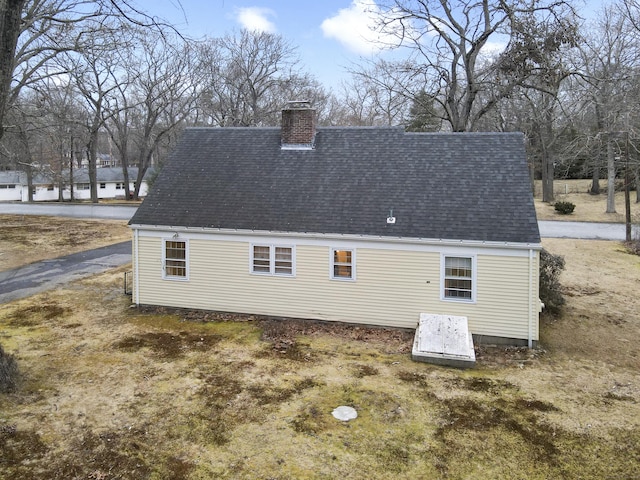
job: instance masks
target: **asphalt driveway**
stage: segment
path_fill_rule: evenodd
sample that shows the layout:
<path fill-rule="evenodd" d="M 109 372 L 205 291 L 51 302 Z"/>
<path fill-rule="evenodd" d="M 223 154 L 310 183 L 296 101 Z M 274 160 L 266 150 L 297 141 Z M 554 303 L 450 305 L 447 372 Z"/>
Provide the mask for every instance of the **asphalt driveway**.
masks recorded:
<path fill-rule="evenodd" d="M 0 272 L 0 304 L 23 298 L 64 285 L 72 281 L 103 272 L 109 269 L 124 265 L 131 261 L 131 240 L 121 243 L 34 263 L 21 267 Z"/>

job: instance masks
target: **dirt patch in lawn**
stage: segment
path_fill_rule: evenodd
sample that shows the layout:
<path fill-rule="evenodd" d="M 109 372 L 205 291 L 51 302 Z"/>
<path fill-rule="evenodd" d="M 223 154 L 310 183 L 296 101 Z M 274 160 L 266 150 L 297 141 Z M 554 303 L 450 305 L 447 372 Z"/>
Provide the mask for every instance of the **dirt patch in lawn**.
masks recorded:
<path fill-rule="evenodd" d="M 120 350 L 130 352 L 136 352 L 141 349 L 146 348 L 158 355 L 167 358 L 176 358 L 185 355 L 190 351 L 207 351 L 220 341 L 220 336 L 186 332 L 187 331 L 181 331 L 177 333 L 167 332 L 150 332 L 126 337 L 114 343 L 114 347 Z"/>
<path fill-rule="evenodd" d="M 131 232 L 125 221 L 115 220 L 89 220 L 43 216 L 15 215 L 0 215 L 0 271 L 22 266 L 33 262 L 52 258 L 113 244 L 131 239 Z"/>

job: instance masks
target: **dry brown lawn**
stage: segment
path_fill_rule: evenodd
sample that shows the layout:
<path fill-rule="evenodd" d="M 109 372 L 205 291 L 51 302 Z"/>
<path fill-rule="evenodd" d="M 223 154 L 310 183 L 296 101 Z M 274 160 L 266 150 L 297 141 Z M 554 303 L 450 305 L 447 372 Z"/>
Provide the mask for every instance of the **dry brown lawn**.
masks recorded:
<path fill-rule="evenodd" d="M 0 271 L 22 266 L 30 263 L 113 244 L 131 239 L 131 230 L 126 226 L 127 221 L 113 220 L 89 220 L 57 217 L 18 215 L 0 215 Z"/>
<path fill-rule="evenodd" d="M 534 198 L 538 220 L 602 222 L 625 223 L 625 207 L 624 192 L 616 192 L 615 197 L 616 213 L 606 213 L 607 194 L 593 195 L 587 193 L 591 184 L 591 180 L 555 180 L 554 185 L 554 193 L 555 201 L 566 201 L 574 203 L 576 207 L 573 213 L 568 215 L 562 215 L 555 211 L 553 204 L 542 202 L 541 184 L 537 180 Z M 640 223 L 640 203 L 636 203 L 636 191 L 630 193 L 630 203 L 633 223 Z M 601 187 L 605 187 L 607 182 L 601 181 Z"/>
<path fill-rule="evenodd" d="M 478 368 L 462 371 L 410 361 L 410 332 L 291 321 L 279 322 L 241 316 L 130 308 L 130 299 L 120 291 L 124 267 L 50 292 L 0 306 L 0 343 L 16 357 L 23 377 L 20 390 L 0 397 L 0 479 L 381 479 L 416 478 L 541 479 L 634 479 L 640 474 L 640 313 L 640 258 L 629 254 L 616 242 L 545 239 L 544 248 L 565 256 L 567 267 L 561 278 L 568 300 L 563 316 L 543 321 L 541 349 L 483 348 L 478 351 Z M 343 424 L 330 414 L 339 405 L 354 406 L 358 419 Z"/>

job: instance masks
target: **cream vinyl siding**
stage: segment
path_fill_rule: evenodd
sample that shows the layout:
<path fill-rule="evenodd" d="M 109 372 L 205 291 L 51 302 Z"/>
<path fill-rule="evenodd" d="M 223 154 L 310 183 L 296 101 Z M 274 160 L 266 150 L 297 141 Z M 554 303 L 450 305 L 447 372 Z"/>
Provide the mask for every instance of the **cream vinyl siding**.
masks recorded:
<path fill-rule="evenodd" d="M 467 316 L 470 329 L 474 334 L 512 338 L 528 339 L 530 308 L 532 317 L 532 340 L 538 340 L 538 254 L 534 256 L 532 268 L 535 275 L 534 289 L 529 296 L 529 257 L 506 257 L 477 254 L 476 289 L 476 302 L 472 304 L 461 302 L 446 301 L 440 308 L 446 309 L 437 313 Z M 531 297 L 532 305 L 528 304 Z"/>
<path fill-rule="evenodd" d="M 477 301 L 473 304 L 440 300 L 441 255 L 439 251 L 402 250 L 402 245 L 384 248 L 343 246 L 327 241 L 326 245 L 301 244 L 291 240 L 271 244 L 295 244 L 295 275 L 291 277 L 252 275 L 250 271 L 250 242 L 190 238 L 189 243 L 189 281 L 178 282 L 162 279 L 162 237 L 138 236 L 138 261 L 139 275 L 137 303 L 289 317 L 307 318 L 409 328 L 415 328 L 421 312 L 467 316 L 473 334 L 527 339 L 529 315 L 529 257 L 522 254 L 506 256 L 477 254 Z M 347 282 L 331 280 L 331 262 L 332 248 L 349 248 L 355 251 L 356 280 Z M 536 323 L 538 296 L 536 283 L 534 315 Z M 537 284 L 537 252 L 535 252 L 535 278 Z M 538 328 L 535 323 L 533 331 L 536 341 Z"/>

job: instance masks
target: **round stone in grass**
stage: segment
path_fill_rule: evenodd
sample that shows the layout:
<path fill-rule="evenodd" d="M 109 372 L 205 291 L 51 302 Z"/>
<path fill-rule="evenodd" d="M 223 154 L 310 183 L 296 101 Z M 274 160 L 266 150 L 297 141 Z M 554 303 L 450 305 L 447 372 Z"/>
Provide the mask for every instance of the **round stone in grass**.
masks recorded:
<path fill-rule="evenodd" d="M 347 406 L 340 406 L 333 410 L 332 415 L 337 419 L 343 421 L 349 421 L 357 418 L 357 412 L 354 408 Z"/>

